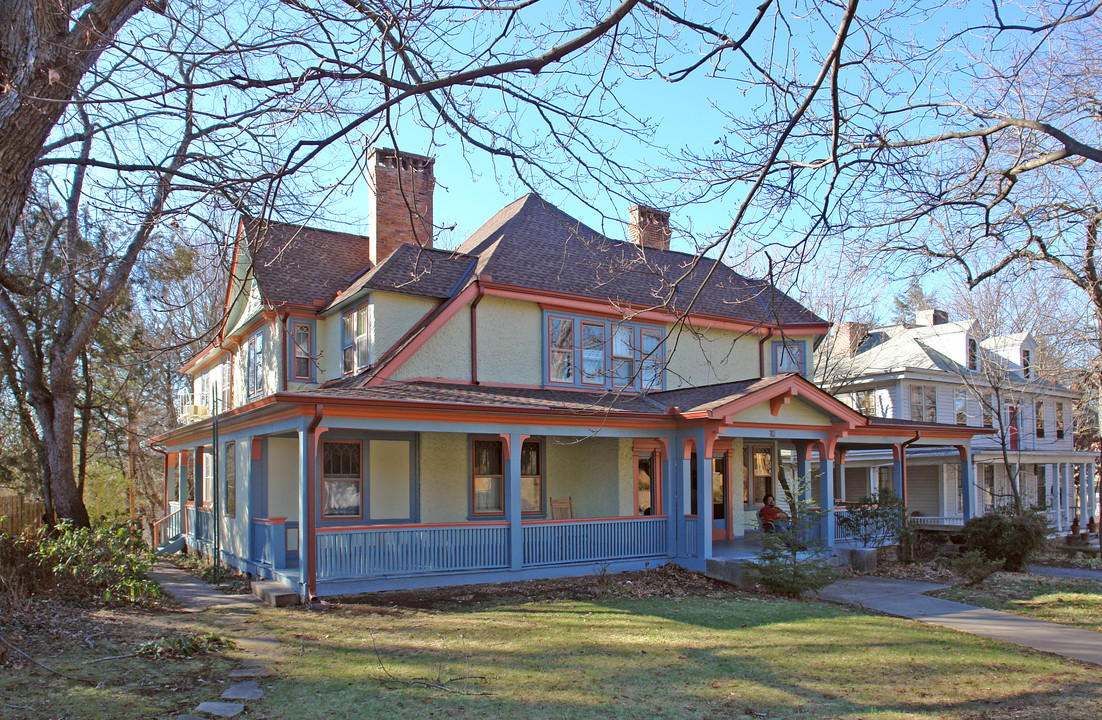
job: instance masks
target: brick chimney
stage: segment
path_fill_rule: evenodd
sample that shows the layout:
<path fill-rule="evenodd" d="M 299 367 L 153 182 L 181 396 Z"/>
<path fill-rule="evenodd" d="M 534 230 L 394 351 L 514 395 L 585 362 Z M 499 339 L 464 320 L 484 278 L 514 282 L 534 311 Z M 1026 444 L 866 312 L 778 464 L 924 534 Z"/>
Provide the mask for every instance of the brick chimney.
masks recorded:
<path fill-rule="evenodd" d="M 403 243 L 415 244 L 425 248 L 433 248 L 433 197 L 435 182 L 433 171 L 435 159 L 385 148 L 372 148 L 368 158 L 368 183 L 373 192 L 370 222 L 370 262 L 375 265 L 385 259 Z"/>
<path fill-rule="evenodd" d="M 868 327 L 865 323 L 853 322 L 840 322 L 835 327 L 835 337 L 831 352 L 833 357 L 850 357 L 856 354 L 861 344 L 868 336 Z"/>
<path fill-rule="evenodd" d="M 948 313 L 943 310 L 930 308 L 926 309 L 916 310 L 915 315 L 915 323 L 919 326 L 927 326 L 931 327 L 937 325 L 948 323 Z"/>
<path fill-rule="evenodd" d="M 641 205 L 633 205 L 629 210 L 630 215 L 628 231 L 630 241 L 642 247 L 663 250 L 669 250 L 671 235 L 669 220 L 671 214 Z"/>

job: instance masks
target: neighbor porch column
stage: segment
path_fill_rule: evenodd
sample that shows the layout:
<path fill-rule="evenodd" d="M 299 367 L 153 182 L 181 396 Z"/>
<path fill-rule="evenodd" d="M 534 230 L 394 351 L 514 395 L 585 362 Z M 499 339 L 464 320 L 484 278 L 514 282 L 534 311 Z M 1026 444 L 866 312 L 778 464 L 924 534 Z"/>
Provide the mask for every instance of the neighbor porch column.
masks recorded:
<path fill-rule="evenodd" d="M 1079 515 L 1081 528 L 1085 530 L 1089 517 L 1087 488 L 1086 481 L 1086 465 L 1081 463 L 1076 465 L 1079 472 L 1078 494 L 1079 496 Z"/>
<path fill-rule="evenodd" d="M 1064 531 L 1063 518 L 1063 511 L 1061 507 L 1062 502 L 1063 464 L 1057 463 L 1052 465 L 1051 484 L 1050 505 L 1054 512 L 1054 521 L 1055 529 L 1060 532 Z"/>
<path fill-rule="evenodd" d="M 662 455 L 661 477 L 662 507 L 663 512 L 667 517 L 666 525 L 667 535 L 667 554 L 671 557 L 675 557 L 680 554 L 678 529 L 683 522 L 684 514 L 680 507 L 679 501 L 681 493 L 675 491 L 679 477 L 676 467 L 678 457 L 676 437 L 666 439 L 665 451 Z"/>
<path fill-rule="evenodd" d="M 1098 510 L 1094 467 L 1094 463 L 1088 463 L 1084 465 L 1086 477 L 1086 483 L 1088 502 L 1088 512 L 1087 521 L 1093 517 L 1097 522 L 1098 518 Z"/>
<path fill-rule="evenodd" d="M 1061 511 L 1064 516 L 1062 530 L 1070 530 L 1072 517 L 1071 514 L 1070 483 L 1071 467 L 1070 463 L 1061 463 L 1060 480 L 1060 499 Z"/>
<path fill-rule="evenodd" d="M 521 451 L 523 442 L 528 436 L 513 432 L 508 435 L 508 457 L 506 461 L 505 494 L 506 518 L 509 524 L 510 556 L 510 569 L 519 570 L 523 564 L 523 537 L 521 491 Z"/>
<path fill-rule="evenodd" d="M 901 499 L 904 497 L 903 479 L 903 462 L 904 450 L 902 444 L 897 444 L 892 447 L 893 457 L 893 491 L 897 497 Z"/>
<path fill-rule="evenodd" d="M 969 448 L 964 446 L 958 446 L 958 451 L 960 455 L 960 474 L 963 522 L 968 522 L 975 514 L 974 504 L 975 494 L 974 480 L 975 481 L 974 469 Z"/>
<path fill-rule="evenodd" d="M 820 443 L 819 447 L 820 453 L 820 508 L 822 512 L 821 529 L 821 538 L 827 547 L 833 547 L 835 536 L 834 495 L 833 457 L 828 448 L 827 443 Z"/>
<path fill-rule="evenodd" d="M 310 498 L 311 463 L 316 463 L 317 448 L 312 446 L 309 427 L 311 423 L 311 418 L 304 418 L 303 423 L 298 432 L 300 465 L 298 483 L 300 493 L 298 513 L 299 529 L 298 541 L 300 594 L 305 598 L 309 596 L 311 589 L 310 582 L 311 574 L 314 570 L 315 559 L 310 552 L 314 546 L 314 526 L 309 514 L 314 505 Z M 320 482 L 315 478 L 315 488 L 320 486 Z M 269 510 L 266 506 L 265 513 Z M 267 472 L 265 467 L 265 477 Z"/>

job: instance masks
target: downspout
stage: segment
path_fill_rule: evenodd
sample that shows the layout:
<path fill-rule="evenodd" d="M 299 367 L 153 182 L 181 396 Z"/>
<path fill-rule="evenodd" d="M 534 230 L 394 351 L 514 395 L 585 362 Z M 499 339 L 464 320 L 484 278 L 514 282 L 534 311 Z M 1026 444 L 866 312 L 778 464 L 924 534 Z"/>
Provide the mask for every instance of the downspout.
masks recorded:
<path fill-rule="evenodd" d="M 902 500 L 905 508 L 907 504 L 908 488 L 907 475 L 906 452 L 908 447 L 920 438 L 920 433 L 916 431 L 915 437 L 900 444 L 900 456 L 902 484 L 903 495 Z"/>
<path fill-rule="evenodd" d="M 315 511 L 314 507 L 316 466 L 317 430 L 321 422 L 323 413 L 323 404 L 317 403 L 314 407 L 314 415 L 307 429 L 307 501 L 306 505 L 307 525 L 306 533 L 307 597 L 308 602 L 316 598 Z"/>
<path fill-rule="evenodd" d="M 773 328 L 769 328 L 768 332 L 765 334 L 759 342 L 759 378 L 765 377 L 764 370 L 765 370 L 764 345 L 767 341 L 773 337 L 775 333 Z"/>
<path fill-rule="evenodd" d="M 470 314 L 470 322 L 471 326 L 470 339 L 471 367 L 471 385 L 478 385 L 477 348 L 477 307 L 484 295 L 479 281 L 476 279 L 475 284 L 478 289 L 477 295 L 471 305 Z"/>

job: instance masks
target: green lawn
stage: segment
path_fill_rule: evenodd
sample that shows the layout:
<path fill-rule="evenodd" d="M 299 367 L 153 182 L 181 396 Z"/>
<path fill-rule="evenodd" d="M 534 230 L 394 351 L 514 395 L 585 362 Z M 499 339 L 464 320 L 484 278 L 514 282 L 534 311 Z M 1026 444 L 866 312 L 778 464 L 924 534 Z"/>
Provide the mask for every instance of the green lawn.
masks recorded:
<path fill-rule="evenodd" d="M 591 601 L 559 600 L 440 610 L 365 610 L 348 607 L 326 612 L 264 610 L 266 622 L 295 652 L 265 700 L 264 715 L 271 718 L 323 717 L 327 718 L 820 718 L 942 717 L 947 718 L 1094 718 L 1102 701 L 1097 669 L 989 641 L 886 617 L 861 615 L 827 604 L 733 596 L 672 599 L 624 598 Z M 418 685 L 422 679 L 443 687 Z"/>
<path fill-rule="evenodd" d="M 1102 584 L 1095 581 L 1046 577 L 1028 574 L 1000 573 L 978 587 L 957 587 L 941 591 L 936 595 L 947 599 L 1023 615 L 1038 619 L 1095 631 L 1102 632 Z"/>

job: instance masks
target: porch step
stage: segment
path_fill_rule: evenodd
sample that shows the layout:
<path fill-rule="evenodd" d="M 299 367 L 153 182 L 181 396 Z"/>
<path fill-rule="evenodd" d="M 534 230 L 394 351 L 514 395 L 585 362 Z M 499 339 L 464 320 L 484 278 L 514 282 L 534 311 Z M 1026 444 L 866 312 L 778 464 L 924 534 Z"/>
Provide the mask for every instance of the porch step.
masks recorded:
<path fill-rule="evenodd" d="M 183 549 L 185 546 L 185 540 L 183 536 L 176 536 L 178 537 L 166 541 L 160 545 L 155 550 L 155 554 L 158 556 L 164 556 L 176 553 Z"/>
<path fill-rule="evenodd" d="M 759 573 L 743 560 L 716 558 L 711 558 L 706 561 L 705 575 L 710 578 L 733 585 L 745 590 L 753 590 Z"/>
<path fill-rule="evenodd" d="M 300 596 L 284 584 L 274 581 L 253 581 L 250 586 L 254 595 L 262 601 L 273 607 L 286 607 L 300 604 Z"/>

